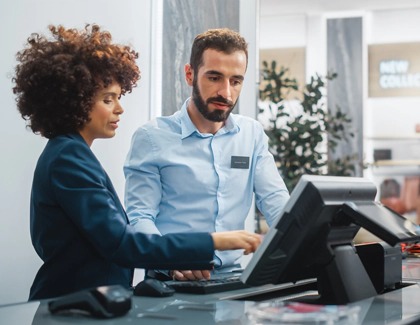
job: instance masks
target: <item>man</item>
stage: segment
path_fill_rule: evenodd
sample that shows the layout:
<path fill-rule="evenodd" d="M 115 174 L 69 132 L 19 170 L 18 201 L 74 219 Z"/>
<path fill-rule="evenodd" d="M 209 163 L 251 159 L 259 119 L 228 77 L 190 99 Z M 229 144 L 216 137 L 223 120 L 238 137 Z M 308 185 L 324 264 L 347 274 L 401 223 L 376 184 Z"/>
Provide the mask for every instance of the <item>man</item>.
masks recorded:
<path fill-rule="evenodd" d="M 244 223 L 252 203 L 254 192 L 257 206 L 271 225 L 290 196 L 277 170 L 273 157 L 268 151 L 267 138 L 260 123 L 253 119 L 231 113 L 239 97 L 247 68 L 248 54 L 246 41 L 237 33 L 228 29 L 213 29 L 197 36 L 193 42 L 189 64 L 185 64 L 185 76 L 187 84 L 192 87 L 192 97 L 185 102 L 180 111 L 168 117 L 160 117 L 139 128 L 133 136 L 131 148 L 124 167 L 126 179 L 125 203 L 130 221 L 139 231 L 154 234 L 195 231 L 220 231 L 244 228 Z M 241 251 L 217 252 L 215 256 L 215 271 L 229 271 L 240 267 Z M 210 271 L 170 270 L 170 276 L 178 280 L 209 279 Z"/>

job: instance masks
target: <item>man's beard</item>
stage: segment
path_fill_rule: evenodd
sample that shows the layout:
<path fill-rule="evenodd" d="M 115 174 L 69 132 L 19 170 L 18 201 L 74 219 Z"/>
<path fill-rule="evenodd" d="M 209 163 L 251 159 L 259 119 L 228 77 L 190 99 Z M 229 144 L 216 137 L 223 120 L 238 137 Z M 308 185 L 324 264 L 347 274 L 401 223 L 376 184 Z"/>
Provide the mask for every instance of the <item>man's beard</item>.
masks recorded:
<path fill-rule="evenodd" d="M 204 118 L 210 121 L 215 122 L 223 122 L 227 119 L 234 108 L 236 104 L 222 97 L 223 96 L 212 97 L 208 98 L 205 102 L 201 95 L 197 84 L 194 78 L 193 85 L 193 93 L 192 98 L 195 105 Z M 231 109 L 227 110 L 214 109 L 214 111 L 210 111 L 208 104 L 212 102 L 217 102 L 229 105 Z"/>

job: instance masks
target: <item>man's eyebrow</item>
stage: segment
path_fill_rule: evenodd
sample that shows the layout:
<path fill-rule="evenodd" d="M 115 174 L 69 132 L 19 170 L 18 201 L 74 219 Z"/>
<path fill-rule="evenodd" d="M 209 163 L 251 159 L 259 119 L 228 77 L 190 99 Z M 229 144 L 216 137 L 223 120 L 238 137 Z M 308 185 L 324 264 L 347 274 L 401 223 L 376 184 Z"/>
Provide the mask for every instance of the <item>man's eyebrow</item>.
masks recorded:
<path fill-rule="evenodd" d="M 225 76 L 222 73 L 216 70 L 209 70 L 205 72 L 206 75 L 210 75 Z M 235 75 L 231 77 L 233 77 L 233 78 L 241 80 L 244 80 L 244 76 L 242 75 Z"/>

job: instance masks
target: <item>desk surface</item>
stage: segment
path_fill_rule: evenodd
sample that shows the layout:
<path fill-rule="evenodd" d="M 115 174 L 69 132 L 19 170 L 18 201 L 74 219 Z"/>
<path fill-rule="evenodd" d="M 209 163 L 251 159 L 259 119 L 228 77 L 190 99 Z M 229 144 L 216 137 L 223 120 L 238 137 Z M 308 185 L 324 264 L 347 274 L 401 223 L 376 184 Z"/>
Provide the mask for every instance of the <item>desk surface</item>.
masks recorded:
<path fill-rule="evenodd" d="M 101 320 L 93 319 L 82 316 L 53 316 L 48 311 L 46 302 L 31 302 L 0 307 L 0 324 L 64 325 L 69 324 L 111 324 L 115 325 L 130 324 L 198 324 L 202 325 L 211 324 L 252 324 L 246 313 L 254 308 L 258 302 L 243 300 L 232 300 L 236 296 L 246 296 L 250 289 L 243 289 L 224 293 L 205 295 L 176 294 L 172 297 L 160 298 L 133 297 L 133 306 L 129 313 L 124 317 L 107 320 Z M 416 282 L 412 285 L 380 295 L 349 304 L 350 307 L 359 306 L 359 324 L 408 324 L 412 321 L 420 319 L 420 259 L 404 261 L 403 272 L 403 279 Z M 273 285 L 251 289 L 255 292 L 265 293 L 277 289 Z"/>

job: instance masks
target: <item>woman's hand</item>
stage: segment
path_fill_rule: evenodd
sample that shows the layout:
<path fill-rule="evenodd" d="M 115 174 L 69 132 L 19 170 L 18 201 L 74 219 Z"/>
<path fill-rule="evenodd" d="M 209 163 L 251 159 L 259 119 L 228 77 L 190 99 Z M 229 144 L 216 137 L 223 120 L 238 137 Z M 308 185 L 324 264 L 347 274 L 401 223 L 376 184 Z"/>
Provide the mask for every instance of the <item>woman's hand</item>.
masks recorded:
<path fill-rule="evenodd" d="M 244 254 L 246 255 L 251 253 L 255 251 L 261 242 L 261 237 L 260 235 L 243 230 L 236 231 L 216 232 L 211 234 L 213 239 L 214 245 L 215 250 L 227 250 L 244 249 Z"/>

